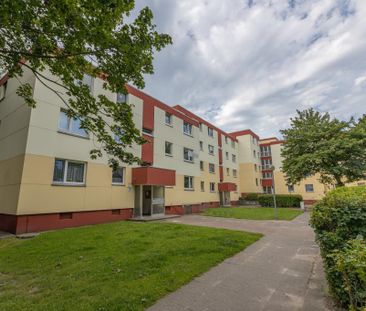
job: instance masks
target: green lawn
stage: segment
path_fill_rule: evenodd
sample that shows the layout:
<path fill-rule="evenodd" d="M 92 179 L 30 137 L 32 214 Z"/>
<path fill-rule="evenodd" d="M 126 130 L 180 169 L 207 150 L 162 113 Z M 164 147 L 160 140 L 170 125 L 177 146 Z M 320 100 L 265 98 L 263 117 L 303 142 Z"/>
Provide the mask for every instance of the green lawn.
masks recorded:
<path fill-rule="evenodd" d="M 0 240 L 0 311 L 45 310 L 49 311 L 70 310 L 142 310 L 168 293 L 173 291 L 227 258 L 242 250 L 259 239 L 262 235 L 235 231 L 162 223 L 142 223 L 121 222 L 45 233 L 33 239 L 23 240 L 13 238 Z"/>
<path fill-rule="evenodd" d="M 223 217 L 228 218 L 232 218 L 254 220 L 275 220 L 275 213 L 274 208 L 267 208 L 259 207 L 261 208 L 241 207 L 234 207 L 232 208 L 214 208 L 206 209 L 202 214 L 206 216 Z M 300 209 L 284 208 L 278 208 L 278 220 L 291 220 L 303 213 Z"/>

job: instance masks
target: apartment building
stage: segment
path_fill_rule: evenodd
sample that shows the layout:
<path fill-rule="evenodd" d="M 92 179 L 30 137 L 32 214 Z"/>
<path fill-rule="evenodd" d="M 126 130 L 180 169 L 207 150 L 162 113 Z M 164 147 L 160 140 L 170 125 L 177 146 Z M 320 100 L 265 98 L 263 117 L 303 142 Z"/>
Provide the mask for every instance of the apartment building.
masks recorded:
<path fill-rule="evenodd" d="M 299 194 L 303 197 L 305 204 L 312 204 L 322 198 L 329 189 L 324 185 L 319 182 L 319 176 L 315 175 L 313 176 L 306 176 L 300 183 L 293 185 L 288 185 L 286 182 L 285 176 L 282 170 L 282 164 L 281 149 L 283 145 L 283 141 L 282 141 L 274 137 L 271 138 L 261 139 L 259 144 L 260 148 L 261 165 L 262 181 L 263 193 L 272 193 L 273 185 L 275 186 L 275 190 L 277 194 Z"/>
<path fill-rule="evenodd" d="M 121 164 L 120 168 L 114 172 L 108 165 L 106 156 L 92 161 L 88 153 L 97 143 L 92 136 L 80 128 L 80 121 L 68 118 L 65 112 L 67 108 L 61 100 L 34 77 L 27 69 L 20 80 L 3 77 L 0 82 L 0 230 L 18 233 L 31 232 L 114 221 L 135 217 L 143 217 L 196 212 L 208 207 L 236 204 L 240 195 L 239 144 L 236 137 L 221 130 L 180 106 L 171 107 L 131 86 L 127 87 L 129 95 L 115 94 L 103 89 L 101 79 L 95 79 L 85 76 L 83 81 L 94 95 L 102 94 L 114 101 L 126 100 L 133 108 L 133 119 L 137 127 L 148 142 L 141 146 L 132 146 L 129 151 L 143 160 L 143 166 Z M 33 88 L 33 95 L 38 106 L 34 109 L 29 108 L 16 93 L 19 83 L 29 82 Z M 50 72 L 45 71 L 45 75 L 53 78 Z"/>

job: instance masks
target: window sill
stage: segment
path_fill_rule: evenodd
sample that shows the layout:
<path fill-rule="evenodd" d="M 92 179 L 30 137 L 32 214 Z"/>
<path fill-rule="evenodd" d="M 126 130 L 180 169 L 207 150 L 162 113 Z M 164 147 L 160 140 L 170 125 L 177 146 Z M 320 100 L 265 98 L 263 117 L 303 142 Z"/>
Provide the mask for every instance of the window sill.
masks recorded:
<path fill-rule="evenodd" d="M 194 164 L 194 161 L 184 160 L 184 162 L 192 164 Z"/>
<path fill-rule="evenodd" d="M 73 133 L 60 130 L 56 131 L 61 134 L 63 134 L 79 138 L 87 140 L 90 140 L 90 137 L 88 136 L 84 136 L 76 134 Z"/>
<path fill-rule="evenodd" d="M 193 189 L 189 189 L 185 188 L 184 191 L 191 191 L 191 192 L 195 190 Z"/>
<path fill-rule="evenodd" d="M 165 125 L 170 127 L 173 128 L 173 125 L 168 123 L 165 123 Z"/>
<path fill-rule="evenodd" d="M 172 157 L 174 156 L 170 154 L 165 154 L 165 156 L 173 158 Z"/>
<path fill-rule="evenodd" d="M 192 138 L 193 138 L 193 135 L 188 133 L 183 132 L 183 134 Z"/>
<path fill-rule="evenodd" d="M 121 186 L 119 187 L 124 186 L 122 187 L 126 186 L 125 183 L 112 183 L 112 186 Z"/>
<path fill-rule="evenodd" d="M 86 184 L 84 183 L 60 183 L 54 182 L 50 185 L 55 186 L 70 187 L 86 187 Z"/>

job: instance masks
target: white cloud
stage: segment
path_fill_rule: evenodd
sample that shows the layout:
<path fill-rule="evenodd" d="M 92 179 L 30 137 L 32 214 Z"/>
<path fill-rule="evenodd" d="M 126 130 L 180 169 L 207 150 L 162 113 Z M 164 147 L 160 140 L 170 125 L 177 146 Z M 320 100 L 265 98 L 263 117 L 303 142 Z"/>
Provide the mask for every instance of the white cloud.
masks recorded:
<path fill-rule="evenodd" d="M 277 134 L 279 129 L 288 125 L 289 118 L 295 114 L 296 109 L 304 109 L 314 107 L 321 111 L 327 111 L 336 116 L 344 119 L 365 113 L 365 100 L 366 64 L 364 60 L 366 49 L 366 18 L 366 0 L 225 0 L 182 0 L 178 1 L 164 0 L 141 0 L 138 5 L 149 5 L 155 14 L 158 30 L 172 35 L 175 44 L 157 55 L 155 62 L 155 75 L 148 77 L 146 91 L 170 104 L 181 104 L 214 123 L 229 131 L 250 128 L 262 136 L 272 136 Z"/>

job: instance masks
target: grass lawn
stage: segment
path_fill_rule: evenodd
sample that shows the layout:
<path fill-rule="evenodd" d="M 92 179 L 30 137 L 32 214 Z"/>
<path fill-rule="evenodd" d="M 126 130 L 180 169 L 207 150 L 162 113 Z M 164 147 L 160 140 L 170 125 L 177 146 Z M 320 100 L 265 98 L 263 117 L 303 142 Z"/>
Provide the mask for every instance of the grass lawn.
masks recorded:
<path fill-rule="evenodd" d="M 12 238 L 0 240 L 0 311 L 45 310 L 49 311 L 70 310 L 143 310 L 168 293 L 173 291 L 227 258 L 242 250 L 259 239 L 262 235 L 236 231 L 162 223 L 142 223 L 121 222 L 88 227 L 55 231 L 42 234 L 33 239 L 23 240 Z"/>
<path fill-rule="evenodd" d="M 267 208 L 259 207 L 261 208 L 239 207 L 235 207 L 233 208 L 214 208 L 206 209 L 202 214 L 206 216 L 223 217 L 228 218 L 232 218 L 252 220 L 275 220 L 275 213 L 274 208 Z M 303 213 L 300 209 L 284 208 L 278 208 L 278 220 L 291 220 Z"/>

